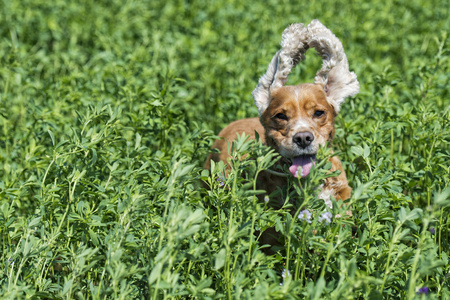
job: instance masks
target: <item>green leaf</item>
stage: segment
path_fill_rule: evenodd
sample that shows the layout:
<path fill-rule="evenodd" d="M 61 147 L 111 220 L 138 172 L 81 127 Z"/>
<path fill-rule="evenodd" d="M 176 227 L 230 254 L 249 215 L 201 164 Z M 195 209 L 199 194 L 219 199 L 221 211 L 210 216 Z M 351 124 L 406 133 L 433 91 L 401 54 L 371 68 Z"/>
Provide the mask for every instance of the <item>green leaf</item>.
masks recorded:
<path fill-rule="evenodd" d="M 95 246 L 99 246 L 99 241 L 96 233 L 93 232 L 91 228 L 90 227 L 88 231 L 92 242 Z"/>
<path fill-rule="evenodd" d="M 96 163 L 97 159 L 97 151 L 93 148 L 91 149 L 92 155 L 92 159 L 89 165 L 92 166 Z"/>
<path fill-rule="evenodd" d="M 160 107 L 164 105 L 158 100 L 155 100 L 149 104 L 153 106 Z"/>
<path fill-rule="evenodd" d="M 41 219 L 41 217 L 37 217 L 33 219 L 28 223 L 28 227 L 31 228 L 35 227 L 36 226 L 40 223 Z"/>
<path fill-rule="evenodd" d="M 364 152 L 364 149 L 360 146 L 352 146 L 351 148 L 351 152 L 355 154 L 355 155 L 359 157 L 359 156 L 363 156 Z"/>
<path fill-rule="evenodd" d="M 152 270 L 150 274 L 149 280 L 149 284 L 151 284 L 155 282 L 161 275 L 162 267 L 164 265 L 160 262 L 155 265 L 155 266 Z"/>
<path fill-rule="evenodd" d="M 139 149 L 141 142 L 142 137 L 141 136 L 139 133 L 136 133 L 136 137 L 135 148 L 134 146 L 135 150 Z"/>
<path fill-rule="evenodd" d="M 49 129 L 48 128 L 48 132 L 50 136 L 52 141 L 52 145 L 55 146 L 55 138 L 53 132 Z"/>
<path fill-rule="evenodd" d="M 215 270 L 217 271 L 221 269 L 224 266 L 226 258 L 226 249 L 222 248 L 215 256 Z"/>
<path fill-rule="evenodd" d="M 62 292 L 62 295 L 66 295 L 69 291 L 73 285 L 74 278 L 73 280 L 73 278 L 68 280 L 67 280 L 64 285 Z"/>
<path fill-rule="evenodd" d="M 370 149 L 368 145 L 366 144 L 364 144 L 363 156 L 364 158 L 368 158 L 370 155 Z"/>

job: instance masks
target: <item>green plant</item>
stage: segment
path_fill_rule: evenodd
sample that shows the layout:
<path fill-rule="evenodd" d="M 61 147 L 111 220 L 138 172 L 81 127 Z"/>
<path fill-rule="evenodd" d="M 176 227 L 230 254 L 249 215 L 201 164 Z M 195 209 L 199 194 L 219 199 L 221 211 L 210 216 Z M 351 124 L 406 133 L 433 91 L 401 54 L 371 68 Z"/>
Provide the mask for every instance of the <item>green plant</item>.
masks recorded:
<path fill-rule="evenodd" d="M 37 298 L 62 299 L 234 298 L 239 299 L 342 299 L 437 299 L 450 297 L 449 252 L 450 242 L 449 131 L 449 14 L 447 1 L 357 1 L 342 3 L 325 0 L 320 2 L 270 1 L 259 3 L 232 0 L 224 1 L 91 1 L 78 2 L 30 0 L 2 1 L 0 5 L 0 290 L 1 299 Z M 282 208 L 276 209 L 259 200 L 255 176 L 273 165 L 278 155 L 259 143 L 241 136 L 232 147 L 233 159 L 227 172 L 224 163 L 213 164 L 210 172 L 201 169 L 217 132 L 229 121 L 258 114 L 250 94 L 278 47 L 282 30 L 292 22 L 308 23 L 316 17 L 342 40 L 351 67 L 361 83 L 361 93 L 345 102 L 338 117 L 334 149 L 344 163 L 353 192 L 349 203 L 353 217 L 347 215 L 348 208 L 335 202 L 330 210 L 317 197 L 317 186 L 328 174 L 326 148 L 307 180 L 289 179 L 291 190 Z M 293 70 L 289 84 L 312 81 L 321 60 L 309 51 L 306 61 Z M 284 238 L 276 255 L 265 255 L 257 236 L 267 228 L 275 228 Z"/>

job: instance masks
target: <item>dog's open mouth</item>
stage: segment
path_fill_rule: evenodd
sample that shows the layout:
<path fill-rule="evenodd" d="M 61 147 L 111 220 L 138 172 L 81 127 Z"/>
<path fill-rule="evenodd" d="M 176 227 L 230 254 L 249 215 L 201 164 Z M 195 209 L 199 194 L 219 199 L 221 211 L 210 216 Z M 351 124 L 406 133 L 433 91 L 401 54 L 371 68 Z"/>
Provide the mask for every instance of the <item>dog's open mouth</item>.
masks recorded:
<path fill-rule="evenodd" d="M 289 168 L 289 169 L 293 176 L 297 178 L 299 176 L 303 178 L 307 176 L 309 174 L 312 167 L 316 162 L 316 156 L 315 154 L 313 155 L 303 155 L 293 158 L 292 164 Z"/>

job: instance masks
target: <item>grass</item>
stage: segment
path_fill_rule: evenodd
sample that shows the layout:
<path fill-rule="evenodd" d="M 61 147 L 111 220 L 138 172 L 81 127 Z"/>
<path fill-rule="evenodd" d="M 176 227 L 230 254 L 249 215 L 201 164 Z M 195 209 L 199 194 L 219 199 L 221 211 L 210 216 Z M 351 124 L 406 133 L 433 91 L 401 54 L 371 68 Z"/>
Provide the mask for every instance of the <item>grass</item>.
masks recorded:
<path fill-rule="evenodd" d="M 2 0 L 0 4 L 0 293 L 2 299 L 131 299 L 185 298 L 274 299 L 450 299 L 450 217 L 450 176 L 449 13 L 447 1 L 351 1 L 347 3 L 328 1 L 267 1 L 259 3 L 240 1 L 80 1 Z M 361 83 L 361 94 L 346 101 L 337 120 L 335 148 L 344 163 L 353 192 L 351 202 L 353 217 L 345 216 L 345 208 L 326 209 L 313 187 L 327 176 L 326 152 L 301 189 L 294 178 L 289 183 L 296 191 L 287 198 L 285 206 L 277 211 L 256 200 L 255 174 L 271 166 L 274 152 L 242 136 L 234 147 L 231 172 L 224 178 L 222 164 L 214 164 L 210 174 L 201 169 L 217 132 L 231 120 L 258 115 L 250 94 L 278 47 L 282 30 L 292 22 L 308 23 L 316 17 L 342 39 L 351 67 Z M 285 236 L 284 243 L 276 255 L 265 255 L 256 240 L 257 232 L 273 226 Z M 290 77 L 290 84 L 311 81 L 321 62 L 311 51 Z M 306 207 L 311 214 L 310 224 L 300 212 Z M 331 223 L 322 221 L 325 210 L 332 214 Z"/>

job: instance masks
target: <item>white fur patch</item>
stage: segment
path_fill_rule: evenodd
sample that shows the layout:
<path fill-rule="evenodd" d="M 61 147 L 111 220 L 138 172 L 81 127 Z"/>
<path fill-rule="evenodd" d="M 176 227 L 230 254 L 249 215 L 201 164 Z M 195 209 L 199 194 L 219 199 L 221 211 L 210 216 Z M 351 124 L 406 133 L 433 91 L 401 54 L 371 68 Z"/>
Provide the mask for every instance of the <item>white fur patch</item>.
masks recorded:
<path fill-rule="evenodd" d="M 349 71 L 349 64 L 341 42 L 332 32 L 317 20 L 313 20 L 307 27 L 308 33 L 308 45 L 316 50 L 323 60 L 323 66 L 317 73 L 315 77 L 315 83 L 323 84 L 327 95 L 327 99 L 334 108 L 337 114 L 341 105 L 347 97 L 357 95 L 360 87 L 355 73 Z"/>
<path fill-rule="evenodd" d="M 261 116 L 270 103 L 270 94 L 280 87 L 284 86 L 288 79 L 288 75 L 298 62 L 305 59 L 304 55 L 308 48 L 306 44 L 307 38 L 307 30 L 304 24 L 298 23 L 289 26 L 283 31 L 281 43 L 282 48 L 275 55 L 272 59 L 265 74 L 260 78 L 257 86 L 252 93 L 260 116 Z"/>
<path fill-rule="evenodd" d="M 356 95 L 359 91 L 359 83 L 355 74 L 349 71 L 348 61 L 341 42 L 332 32 L 317 20 L 313 20 L 307 27 L 300 23 L 291 25 L 283 31 L 281 44 L 282 49 L 278 51 L 272 59 L 265 74 L 260 79 L 257 86 L 252 93 L 260 116 L 269 105 L 271 92 L 283 86 L 287 82 L 289 74 L 296 64 L 305 59 L 305 53 L 308 48 L 315 48 L 318 53 L 323 59 L 323 65 L 315 77 L 315 82 L 323 85 L 326 91 L 328 101 L 338 114 L 341 105 L 347 97 Z"/>
<path fill-rule="evenodd" d="M 323 185 L 321 185 L 320 188 L 321 188 L 321 192 L 319 193 L 318 198 L 324 200 L 325 204 L 330 208 L 332 208 L 331 196 L 335 197 L 334 191 L 330 189 L 323 189 Z"/>
<path fill-rule="evenodd" d="M 312 132 L 310 128 L 311 128 L 311 125 L 307 122 L 303 120 L 298 120 L 292 128 L 291 130 L 295 133 L 294 134 L 299 132 L 306 131 L 310 131 Z"/>

